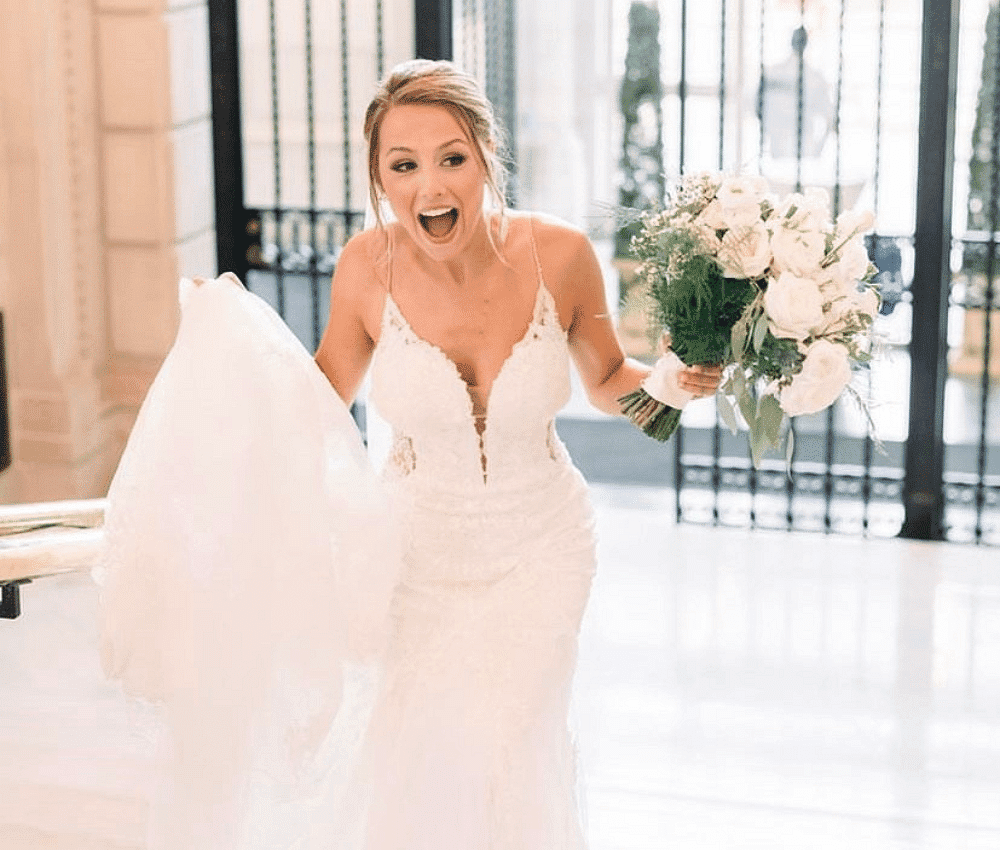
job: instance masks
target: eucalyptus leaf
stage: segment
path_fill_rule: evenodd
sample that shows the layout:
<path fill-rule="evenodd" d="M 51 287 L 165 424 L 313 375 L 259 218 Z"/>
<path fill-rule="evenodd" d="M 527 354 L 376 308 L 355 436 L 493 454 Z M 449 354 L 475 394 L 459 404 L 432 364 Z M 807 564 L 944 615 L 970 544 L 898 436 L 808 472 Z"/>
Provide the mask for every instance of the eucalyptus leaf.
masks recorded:
<path fill-rule="evenodd" d="M 750 433 L 750 442 L 752 461 L 754 467 L 759 469 L 761 460 L 763 453 L 763 436 L 756 427 L 752 427 Z"/>
<path fill-rule="evenodd" d="M 764 435 L 771 446 L 776 447 L 780 444 L 781 430 L 785 415 L 776 397 L 768 394 L 761 397 L 758 407 Z"/>
<path fill-rule="evenodd" d="M 746 323 L 742 318 L 733 325 L 731 336 L 731 346 L 734 357 L 738 360 L 742 357 L 746 347 L 747 327 Z"/>
<path fill-rule="evenodd" d="M 769 321 L 766 313 L 762 313 L 756 320 L 753 335 L 753 343 L 754 351 L 760 353 L 765 338 L 769 328 Z"/>
<path fill-rule="evenodd" d="M 733 371 L 730 379 L 730 383 L 733 389 L 734 396 L 738 397 L 746 393 L 747 389 L 746 375 L 742 367 L 737 366 Z"/>
<path fill-rule="evenodd" d="M 753 432 L 757 419 L 757 406 L 750 391 L 744 387 L 744 391 L 737 396 L 739 408 L 745 420 Z"/>
<path fill-rule="evenodd" d="M 720 392 L 716 397 L 717 410 L 723 422 L 733 435 L 738 434 L 738 424 L 734 407 L 727 396 Z"/>

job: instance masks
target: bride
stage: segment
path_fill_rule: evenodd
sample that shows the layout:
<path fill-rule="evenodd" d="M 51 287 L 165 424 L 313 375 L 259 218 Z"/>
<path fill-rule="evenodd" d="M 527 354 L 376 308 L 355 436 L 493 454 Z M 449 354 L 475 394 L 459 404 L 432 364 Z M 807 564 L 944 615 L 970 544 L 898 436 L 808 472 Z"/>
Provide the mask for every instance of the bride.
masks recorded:
<path fill-rule="evenodd" d="M 494 113 L 473 79 L 449 63 L 417 60 L 397 67 L 386 79 L 365 114 L 370 186 L 379 226 L 354 236 L 337 259 L 328 325 L 314 360 L 343 404 L 322 392 L 300 358 L 277 357 L 267 346 L 292 348 L 265 308 L 221 279 L 188 297 L 202 305 L 202 343 L 193 337 L 194 307 L 187 307 L 175 347 L 141 415 L 109 497 L 105 664 L 134 691 L 173 704 L 176 767 L 161 844 L 179 847 L 298 847 L 379 850 L 577 850 L 583 846 L 567 717 L 578 632 L 595 565 L 592 519 L 585 486 L 554 429 L 554 416 L 569 398 L 571 357 L 593 404 L 618 414 L 618 399 L 641 385 L 671 407 L 716 391 L 719 369 L 688 367 L 666 354 L 654 371 L 625 357 L 609 316 L 599 264 L 585 235 L 553 219 L 506 210 Z M 379 481 L 369 477 L 345 412 L 369 372 L 372 401 L 393 429 L 392 449 Z M 190 435 L 166 437 L 171 411 L 181 405 L 218 412 L 225 451 Z M 281 761 L 298 782 L 306 764 L 316 780 L 298 829 L 273 826 L 308 795 L 259 780 Z M 177 508 L 177 470 L 199 468 L 196 503 L 209 513 L 228 503 L 225 521 L 193 519 L 191 506 Z M 352 680 L 342 663 L 359 657 L 378 673 L 351 710 Z M 145 531 L 162 544 L 152 558 L 173 557 L 172 566 L 145 567 L 145 604 L 136 606 L 139 562 L 149 560 L 152 545 Z M 171 570 L 191 576 L 186 594 L 149 592 L 150 573 L 169 588 Z M 275 559 L 284 573 L 262 598 L 247 576 L 273 576 Z M 193 399 L 167 397 L 208 381 L 217 367 L 215 386 Z M 154 641 L 152 623 L 176 631 L 181 622 L 187 638 Z M 144 487 L 166 494 L 151 508 Z M 144 666 L 136 635 L 145 635 L 148 659 Z M 187 350 L 188 373 L 175 368 Z M 339 564 L 330 577 L 324 557 Z"/>

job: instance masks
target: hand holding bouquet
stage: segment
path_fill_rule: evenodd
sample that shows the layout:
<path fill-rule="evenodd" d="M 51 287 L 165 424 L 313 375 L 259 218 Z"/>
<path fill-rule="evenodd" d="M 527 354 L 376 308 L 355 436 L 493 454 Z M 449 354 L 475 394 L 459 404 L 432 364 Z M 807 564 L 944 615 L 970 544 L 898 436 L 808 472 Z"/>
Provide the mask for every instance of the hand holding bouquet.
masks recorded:
<path fill-rule="evenodd" d="M 753 460 L 756 465 L 765 449 L 780 446 L 785 418 L 828 408 L 848 386 L 853 366 L 870 361 L 872 322 L 880 301 L 872 280 L 877 270 L 870 262 L 862 238 L 874 221 L 869 213 L 845 212 L 831 223 L 827 192 L 813 188 L 778 200 L 767 194 L 765 181 L 758 177 L 699 174 L 681 179 L 663 211 L 644 214 L 632 250 L 641 262 L 638 271 L 654 306 L 655 320 L 670 332 L 672 350 L 685 364 L 726 364 L 726 378 L 717 397 L 721 416 L 735 434 L 738 409 L 749 429 Z M 620 399 L 623 412 L 654 438 L 666 440 L 679 423 L 680 411 L 644 387 Z"/>

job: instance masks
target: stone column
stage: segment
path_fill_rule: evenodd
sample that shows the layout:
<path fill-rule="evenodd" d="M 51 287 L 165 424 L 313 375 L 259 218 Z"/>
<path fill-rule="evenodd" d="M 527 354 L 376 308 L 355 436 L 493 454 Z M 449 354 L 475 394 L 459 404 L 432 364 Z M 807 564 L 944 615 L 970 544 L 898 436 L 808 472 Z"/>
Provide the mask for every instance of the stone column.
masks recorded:
<path fill-rule="evenodd" d="M 172 339 L 176 324 L 176 280 L 181 273 L 214 274 L 211 149 L 208 86 L 207 18 L 204 0 L 33 0 L 0 0 L 0 53 L 5 71 L 0 77 L 0 306 L 5 316 L 14 466 L 0 477 L 0 500 L 30 501 L 103 495 L 138 405 Z"/>
<path fill-rule="evenodd" d="M 97 59 L 101 100 L 100 137 L 106 271 L 108 355 L 102 377 L 102 388 L 115 437 L 122 445 L 151 379 L 174 337 L 177 317 L 176 287 L 179 276 L 215 275 L 211 114 L 207 5 L 205 0 L 97 0 Z"/>
<path fill-rule="evenodd" d="M 15 0 L 0 0 L 0 51 L 5 69 L 0 80 L 4 184 L 0 204 L 0 240 L 4 282 L 0 300 L 5 316 L 13 465 L 0 479 L 0 498 L 29 501 L 95 493 L 107 473 L 99 468 L 107 451 L 99 375 L 104 352 L 103 261 L 100 221 L 100 179 L 97 169 L 96 94 L 92 62 L 93 13 L 77 0 L 41 0 L 28 6 Z"/>

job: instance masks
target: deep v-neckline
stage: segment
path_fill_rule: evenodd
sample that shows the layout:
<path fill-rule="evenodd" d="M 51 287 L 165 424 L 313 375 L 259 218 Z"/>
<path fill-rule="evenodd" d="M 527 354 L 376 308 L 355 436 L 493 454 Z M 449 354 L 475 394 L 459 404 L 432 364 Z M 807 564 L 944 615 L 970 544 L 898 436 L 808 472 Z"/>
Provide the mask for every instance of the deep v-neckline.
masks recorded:
<path fill-rule="evenodd" d="M 518 352 L 535 336 L 541 320 L 545 288 L 543 281 L 539 280 L 529 323 L 521 337 L 514 342 L 499 368 L 483 398 L 482 414 L 476 414 L 473 393 L 473 386 L 466 381 L 454 359 L 438 345 L 417 334 L 389 291 L 386 294 L 385 311 L 392 309 L 404 330 L 415 343 L 423 346 L 442 360 L 461 386 L 467 402 L 468 413 L 474 424 L 481 418 L 482 428 L 476 426 L 481 438 L 488 422 L 492 399 L 497 384 Z M 383 321 L 383 335 L 385 325 Z"/>

